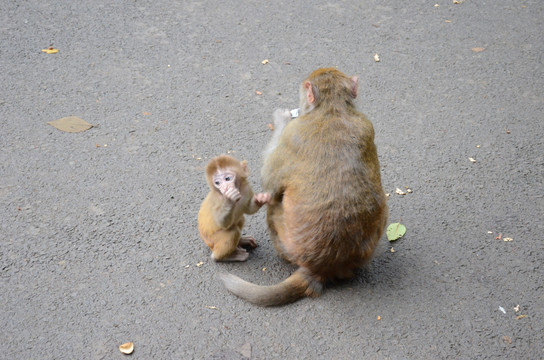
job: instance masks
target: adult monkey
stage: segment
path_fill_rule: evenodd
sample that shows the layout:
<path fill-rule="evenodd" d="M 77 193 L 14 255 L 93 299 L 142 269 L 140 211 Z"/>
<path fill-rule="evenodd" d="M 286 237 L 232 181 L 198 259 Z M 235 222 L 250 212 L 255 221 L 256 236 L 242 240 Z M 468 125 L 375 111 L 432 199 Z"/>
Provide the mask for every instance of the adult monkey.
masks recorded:
<path fill-rule="evenodd" d="M 288 110 L 275 111 L 275 133 L 265 151 L 265 159 L 261 174 L 264 190 L 272 194 L 272 199 L 268 205 L 267 222 L 277 251 L 287 260 L 299 266 L 298 270 L 280 284 L 269 286 L 260 286 L 252 284 L 230 274 L 221 276 L 226 288 L 236 295 L 260 306 L 279 305 L 294 301 L 304 296 L 319 297 L 325 283 L 336 278 L 343 279 L 352 277 L 355 270 L 369 261 L 385 228 L 388 212 L 385 195 L 381 183 L 380 170 L 371 122 L 355 108 L 353 101 L 357 95 L 357 77 L 349 77 L 334 68 L 317 69 L 301 84 L 301 116 L 289 122 L 290 115 Z"/>

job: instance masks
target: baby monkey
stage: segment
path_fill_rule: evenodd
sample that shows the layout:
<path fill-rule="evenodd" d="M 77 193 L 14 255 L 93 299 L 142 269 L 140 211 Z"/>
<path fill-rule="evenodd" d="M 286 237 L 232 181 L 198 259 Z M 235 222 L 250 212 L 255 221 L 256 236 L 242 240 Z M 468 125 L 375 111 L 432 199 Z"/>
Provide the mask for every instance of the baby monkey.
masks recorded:
<path fill-rule="evenodd" d="M 198 225 L 200 234 L 203 240 L 213 252 L 211 256 L 214 261 L 246 261 L 249 255 L 245 248 L 254 248 L 258 245 L 252 236 L 240 236 L 244 223 L 244 214 L 254 214 L 265 204 L 270 201 L 271 196 L 267 193 L 254 194 L 247 180 L 248 175 L 247 162 L 238 160 L 228 155 L 222 155 L 212 159 L 206 166 L 206 177 L 210 190 L 202 204 L 198 216 Z"/>

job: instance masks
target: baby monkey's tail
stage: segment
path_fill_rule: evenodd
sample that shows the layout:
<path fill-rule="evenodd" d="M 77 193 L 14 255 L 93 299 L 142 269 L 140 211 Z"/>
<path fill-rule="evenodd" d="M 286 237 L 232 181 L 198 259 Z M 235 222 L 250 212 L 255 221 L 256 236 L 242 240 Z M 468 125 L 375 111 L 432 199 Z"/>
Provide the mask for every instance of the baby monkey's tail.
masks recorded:
<path fill-rule="evenodd" d="M 294 273 L 281 283 L 275 285 L 265 286 L 261 286 L 253 284 L 231 274 L 220 274 L 220 277 L 226 288 L 232 293 L 239 297 L 257 305 L 264 306 L 275 306 L 293 302 L 305 296 L 316 297 L 320 295 L 323 288 L 323 284 L 316 280 L 306 268 L 299 268 Z"/>

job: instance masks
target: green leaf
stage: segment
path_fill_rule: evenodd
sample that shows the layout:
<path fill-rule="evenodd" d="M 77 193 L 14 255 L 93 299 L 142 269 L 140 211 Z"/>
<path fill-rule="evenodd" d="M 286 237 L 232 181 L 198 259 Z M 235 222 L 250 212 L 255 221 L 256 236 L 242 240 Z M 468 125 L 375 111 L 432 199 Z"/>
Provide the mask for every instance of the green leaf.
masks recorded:
<path fill-rule="evenodd" d="M 386 231 L 386 234 L 389 241 L 394 241 L 402 237 L 406 232 L 406 227 L 403 225 L 399 223 L 393 223 L 388 226 L 388 227 Z"/>
<path fill-rule="evenodd" d="M 72 116 L 66 117 L 53 121 L 47 123 L 61 131 L 75 133 L 85 131 L 93 127 L 93 125 L 76 116 Z"/>

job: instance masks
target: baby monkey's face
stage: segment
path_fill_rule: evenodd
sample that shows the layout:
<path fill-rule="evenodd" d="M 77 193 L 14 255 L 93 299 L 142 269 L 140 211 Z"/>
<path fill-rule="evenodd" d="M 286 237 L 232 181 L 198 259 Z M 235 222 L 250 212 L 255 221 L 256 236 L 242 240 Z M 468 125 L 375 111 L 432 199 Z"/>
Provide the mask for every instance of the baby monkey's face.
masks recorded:
<path fill-rule="evenodd" d="M 218 169 L 217 173 L 213 177 L 213 182 L 215 187 L 223 194 L 228 190 L 235 187 L 235 183 L 236 177 L 235 173 L 229 170 Z"/>

